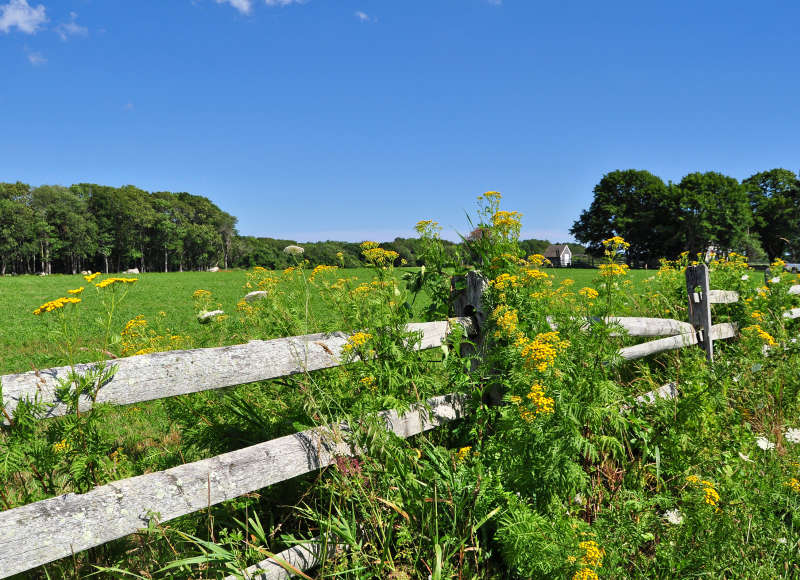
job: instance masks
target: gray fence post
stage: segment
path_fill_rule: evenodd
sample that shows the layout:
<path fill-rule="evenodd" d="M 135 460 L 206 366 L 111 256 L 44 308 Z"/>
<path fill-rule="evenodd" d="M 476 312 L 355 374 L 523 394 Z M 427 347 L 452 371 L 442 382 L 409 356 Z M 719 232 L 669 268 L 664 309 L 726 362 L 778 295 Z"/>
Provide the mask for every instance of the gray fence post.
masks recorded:
<path fill-rule="evenodd" d="M 713 363 L 713 343 L 711 329 L 711 313 L 709 295 L 709 275 L 706 263 L 700 265 L 687 267 L 685 276 L 688 298 L 689 321 L 697 332 L 698 344 L 705 350 L 708 361 Z"/>

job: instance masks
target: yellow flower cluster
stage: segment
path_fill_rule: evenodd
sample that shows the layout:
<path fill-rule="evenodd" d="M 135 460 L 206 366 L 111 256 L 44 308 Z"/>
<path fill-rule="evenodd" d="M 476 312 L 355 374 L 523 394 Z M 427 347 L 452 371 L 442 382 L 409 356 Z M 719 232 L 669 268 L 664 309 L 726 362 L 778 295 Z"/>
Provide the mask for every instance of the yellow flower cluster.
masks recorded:
<path fill-rule="evenodd" d="M 785 267 L 786 263 L 785 261 L 779 258 L 776 258 L 774 262 L 771 265 L 772 268 L 781 270 Z"/>
<path fill-rule="evenodd" d="M 371 247 L 362 250 L 362 254 L 367 261 L 377 266 L 385 266 L 393 264 L 396 259 L 400 257 L 397 252 L 390 250 L 386 250 L 379 247 Z"/>
<path fill-rule="evenodd" d="M 499 329 L 494 333 L 495 338 L 500 338 L 504 336 L 510 339 L 519 339 L 522 334 L 518 329 L 518 314 L 516 310 L 503 304 L 496 307 L 492 313 L 492 317 L 496 323 Z"/>
<path fill-rule="evenodd" d="M 583 296 L 589 300 L 596 299 L 599 295 L 598 291 L 590 287 L 585 287 L 578 291 L 579 295 Z"/>
<path fill-rule="evenodd" d="M 472 448 L 471 446 L 467 446 L 460 448 L 457 454 L 456 458 L 458 462 L 461 462 L 465 460 L 468 456 Z"/>
<path fill-rule="evenodd" d="M 748 258 L 745 256 L 732 251 L 724 258 L 712 260 L 709 266 L 713 269 L 748 269 Z"/>
<path fill-rule="evenodd" d="M 599 267 L 600 275 L 606 277 L 611 277 L 622 276 L 627 275 L 628 271 L 628 264 L 623 264 L 611 263 L 609 264 L 601 264 Z"/>
<path fill-rule="evenodd" d="M 53 445 L 53 450 L 57 453 L 64 453 L 70 451 L 72 447 L 66 440 L 67 439 L 62 439 L 62 441 L 58 442 Z"/>
<path fill-rule="evenodd" d="M 751 318 L 758 320 L 762 320 L 764 316 L 760 311 L 754 311 L 750 314 Z"/>
<path fill-rule="evenodd" d="M 573 580 L 598 580 L 598 575 L 594 569 L 602 566 L 602 562 L 605 554 L 605 550 L 599 547 L 594 540 L 580 542 L 579 547 L 585 552 L 581 559 L 581 565 L 584 566 L 573 575 Z"/>
<path fill-rule="evenodd" d="M 502 197 L 501 193 L 497 191 L 488 191 L 478 197 L 479 200 L 484 199 L 491 202 L 491 201 L 498 202 Z"/>
<path fill-rule="evenodd" d="M 371 376 L 367 376 L 360 379 L 360 383 L 364 386 L 370 388 L 375 384 L 375 378 Z"/>
<path fill-rule="evenodd" d="M 316 277 L 315 276 L 322 273 L 334 271 L 338 270 L 338 266 L 321 265 L 323 264 L 316 266 L 313 270 L 309 279 L 312 280 Z"/>
<path fill-rule="evenodd" d="M 147 321 L 144 316 L 140 314 L 135 317 L 127 322 L 124 328 L 121 333 L 123 337 L 133 333 L 134 329 L 141 327 L 147 326 Z"/>
<path fill-rule="evenodd" d="M 192 296 L 196 299 L 200 299 L 209 297 L 213 294 L 210 291 L 202 289 L 198 289 L 196 290 L 195 290 Z"/>
<path fill-rule="evenodd" d="M 100 275 L 99 271 L 89 275 L 85 275 L 84 278 L 87 283 L 91 283 L 96 277 Z"/>
<path fill-rule="evenodd" d="M 84 287 L 83 286 L 76 289 L 71 289 L 67 291 L 68 293 L 73 295 L 77 295 L 83 292 L 84 291 Z"/>
<path fill-rule="evenodd" d="M 527 260 L 530 265 L 537 268 L 545 264 L 550 264 L 550 261 L 540 254 L 534 254 L 529 256 L 528 256 Z"/>
<path fill-rule="evenodd" d="M 523 281 L 527 283 L 528 282 L 534 282 L 538 280 L 547 279 L 549 278 L 549 275 L 535 267 L 529 267 L 522 270 Z"/>
<path fill-rule="evenodd" d="M 596 568 L 597 567 L 602 567 L 602 563 L 605 553 L 605 551 L 599 547 L 595 541 L 591 540 L 579 543 L 579 547 L 584 550 L 584 554 L 580 562 L 585 566 Z"/>
<path fill-rule="evenodd" d="M 573 279 L 567 278 L 563 280 L 562 280 L 560 284 L 560 285 L 564 287 L 568 287 L 573 285 L 575 281 Z"/>
<path fill-rule="evenodd" d="M 742 333 L 743 332 L 753 333 L 758 335 L 764 343 L 772 347 L 776 346 L 777 343 L 774 337 L 761 328 L 761 326 L 757 324 L 752 325 L 742 329 Z"/>
<path fill-rule="evenodd" d="M 551 397 L 546 397 L 542 386 L 535 382 L 531 387 L 529 393 L 525 396 L 532 402 L 532 408 L 520 407 L 522 402 L 522 398 L 518 396 L 511 396 L 509 400 L 513 404 L 519 407 L 519 413 L 521 418 L 527 422 L 531 422 L 540 414 L 549 414 L 554 412 L 554 401 Z"/>
<path fill-rule="evenodd" d="M 602 241 L 602 243 L 606 248 L 623 249 L 628 249 L 631 245 L 620 236 L 615 236 L 613 237 Z"/>
<path fill-rule="evenodd" d="M 388 281 L 382 281 L 376 280 L 369 283 L 364 282 L 352 290 L 351 293 L 354 297 L 364 297 L 376 290 L 383 288 L 386 288 L 392 284 Z M 340 279 L 331 287 L 337 289 L 340 282 L 344 285 L 345 279 Z"/>
<path fill-rule="evenodd" d="M 791 478 L 785 485 L 789 486 L 794 492 L 800 493 L 800 482 L 799 480 L 795 478 Z"/>
<path fill-rule="evenodd" d="M 692 475 L 686 478 L 687 482 L 692 485 L 703 489 L 704 495 L 704 501 L 705 503 L 714 507 L 719 511 L 718 505 L 720 498 L 720 496 L 712 482 L 705 480 L 701 480 L 698 476 Z"/>
<path fill-rule="evenodd" d="M 33 311 L 33 315 L 39 315 L 45 312 L 51 312 L 63 308 L 67 304 L 76 304 L 82 301 L 80 298 L 66 297 L 62 297 L 51 301 L 50 300 Z"/>
<path fill-rule="evenodd" d="M 348 338 L 347 343 L 343 347 L 343 352 L 348 352 L 354 349 L 362 347 L 372 338 L 371 334 L 363 332 L 357 332 Z"/>
<path fill-rule="evenodd" d="M 130 284 L 134 283 L 139 280 L 135 278 L 129 278 L 114 277 L 105 279 L 100 282 L 94 285 L 99 288 L 104 288 L 118 283 L 121 284 Z"/>
<path fill-rule="evenodd" d="M 596 572 L 590 568 L 583 568 L 576 572 L 573 576 L 573 580 L 598 580 L 598 576 Z"/>
<path fill-rule="evenodd" d="M 571 343 L 567 340 L 561 340 L 558 331 L 539 334 L 532 340 L 521 335 L 514 344 L 521 349 L 521 354 L 527 365 L 536 369 L 540 372 L 544 372 L 548 367 L 554 365 L 556 356 L 568 348 Z"/>
<path fill-rule="evenodd" d="M 522 213 L 515 211 L 509 211 L 499 210 L 492 215 L 492 225 L 502 231 L 518 230 L 521 225 L 521 221 Z"/>
<path fill-rule="evenodd" d="M 509 288 L 514 288 L 519 287 L 519 276 L 513 275 L 507 273 L 503 273 L 493 280 L 490 281 L 490 285 L 494 288 L 498 290 L 503 291 Z"/>

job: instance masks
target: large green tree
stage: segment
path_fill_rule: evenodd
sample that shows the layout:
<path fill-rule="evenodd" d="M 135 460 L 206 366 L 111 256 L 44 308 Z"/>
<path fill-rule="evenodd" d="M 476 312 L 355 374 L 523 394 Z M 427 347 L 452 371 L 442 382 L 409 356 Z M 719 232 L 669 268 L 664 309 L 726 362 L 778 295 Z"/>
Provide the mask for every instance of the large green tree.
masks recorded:
<path fill-rule="evenodd" d="M 587 246 L 588 252 L 594 255 L 603 254 L 602 241 L 616 235 L 624 237 L 631 245 L 628 256 L 631 263 L 651 262 L 661 256 L 668 256 L 680 251 L 680 235 L 675 223 L 664 217 L 676 214 L 677 200 L 671 188 L 667 187 L 661 179 L 647 171 L 630 169 L 613 171 L 605 175 L 594 188 L 594 197 L 590 208 L 584 211 L 570 229 L 570 233 Z"/>
<path fill-rule="evenodd" d="M 748 201 L 746 188 L 734 178 L 715 172 L 695 172 L 684 177 L 675 189 L 679 205 L 679 221 L 685 249 L 692 255 L 706 251 L 709 246 L 715 246 L 724 252 L 731 250 L 742 251 L 748 232 L 753 220 Z"/>
<path fill-rule="evenodd" d="M 753 229 L 760 239 L 764 249 L 771 260 L 777 257 L 787 257 L 794 261 L 800 260 L 800 182 L 797 175 L 790 170 L 778 168 L 754 174 L 743 181 L 747 191 L 754 222 Z"/>

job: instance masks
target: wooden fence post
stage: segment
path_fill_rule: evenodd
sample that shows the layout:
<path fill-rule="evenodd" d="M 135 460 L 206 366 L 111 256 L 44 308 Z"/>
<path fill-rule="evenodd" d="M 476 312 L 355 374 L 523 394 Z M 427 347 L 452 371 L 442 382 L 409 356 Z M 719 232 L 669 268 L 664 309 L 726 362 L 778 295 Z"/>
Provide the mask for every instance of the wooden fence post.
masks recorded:
<path fill-rule="evenodd" d="M 689 266 L 686 270 L 686 283 L 688 298 L 689 321 L 697 332 L 698 344 L 705 350 L 708 361 L 713 363 L 713 342 L 711 330 L 712 325 L 709 292 L 709 274 L 706 264 L 700 264 L 696 266 Z"/>
<path fill-rule="evenodd" d="M 454 315 L 462 317 L 471 317 L 477 328 L 477 334 L 471 344 L 467 343 L 461 345 L 460 355 L 464 357 L 471 356 L 475 357 L 471 360 L 470 370 L 475 370 L 479 364 L 478 355 L 483 351 L 485 340 L 485 325 L 488 316 L 483 303 L 483 296 L 488 287 L 488 280 L 480 271 L 470 271 L 464 276 L 454 276 L 451 280 L 451 302 Z M 484 401 L 489 404 L 499 404 L 502 400 L 502 394 L 498 385 L 492 385 L 485 390 Z"/>

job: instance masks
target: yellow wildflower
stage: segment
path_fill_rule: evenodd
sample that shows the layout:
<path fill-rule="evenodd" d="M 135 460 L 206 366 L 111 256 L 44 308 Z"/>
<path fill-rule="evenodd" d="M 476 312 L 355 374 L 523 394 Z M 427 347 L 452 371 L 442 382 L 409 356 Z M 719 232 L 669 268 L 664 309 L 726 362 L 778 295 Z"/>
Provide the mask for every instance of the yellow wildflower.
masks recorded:
<path fill-rule="evenodd" d="M 71 289 L 67 291 L 70 294 L 76 295 L 81 293 L 84 291 L 84 287 L 83 286 L 76 289 Z"/>
<path fill-rule="evenodd" d="M 631 245 L 622 238 L 623 237 L 617 236 L 613 237 L 602 241 L 602 244 L 607 248 L 611 247 L 621 249 L 628 249 Z"/>
<path fill-rule="evenodd" d="M 104 288 L 116 284 L 130 284 L 134 283 L 139 280 L 135 278 L 126 278 L 114 277 L 105 279 L 100 282 L 94 285 L 99 288 Z"/>
<path fill-rule="evenodd" d="M 196 289 L 193 294 L 193 298 L 198 299 L 207 298 L 205 297 L 209 297 L 213 294 L 210 291 L 202 289 Z"/>
<path fill-rule="evenodd" d="M 85 275 L 84 278 L 87 283 L 91 283 L 96 277 L 100 275 L 99 271 L 89 275 Z"/>
<path fill-rule="evenodd" d="M 313 270 L 311 274 L 309 280 L 313 280 L 317 274 L 338 270 L 338 266 L 321 265 L 317 265 Z"/>
<path fill-rule="evenodd" d="M 55 310 L 61 309 L 68 304 L 76 304 L 81 302 L 81 298 L 66 297 L 62 297 L 51 301 L 50 300 L 33 311 L 33 315 L 39 315 L 44 312 L 51 312 Z"/>
<path fill-rule="evenodd" d="M 62 439 L 62 441 L 58 442 L 53 445 L 53 448 L 56 453 L 62 453 L 70 451 L 72 447 L 66 440 L 67 439 Z"/>
<path fill-rule="evenodd" d="M 371 334 L 363 332 L 356 332 L 348 338 L 346 343 L 343 347 L 343 352 L 348 352 L 354 349 L 362 347 L 372 338 Z"/>
<path fill-rule="evenodd" d="M 457 458 L 456 459 L 460 462 L 465 460 L 468 456 L 472 448 L 471 446 L 467 446 L 460 448 L 457 454 Z"/>
<path fill-rule="evenodd" d="M 598 580 L 598 576 L 596 572 L 590 568 L 583 568 L 576 572 L 573 576 L 573 580 Z"/>
<path fill-rule="evenodd" d="M 590 287 L 585 287 L 578 291 L 578 294 L 590 300 L 596 299 L 599 295 L 598 291 Z"/>
<path fill-rule="evenodd" d="M 799 482 L 797 478 L 791 478 L 785 485 L 789 486 L 794 491 L 800 493 L 800 480 Z"/>

